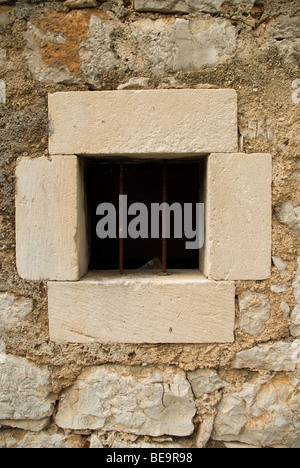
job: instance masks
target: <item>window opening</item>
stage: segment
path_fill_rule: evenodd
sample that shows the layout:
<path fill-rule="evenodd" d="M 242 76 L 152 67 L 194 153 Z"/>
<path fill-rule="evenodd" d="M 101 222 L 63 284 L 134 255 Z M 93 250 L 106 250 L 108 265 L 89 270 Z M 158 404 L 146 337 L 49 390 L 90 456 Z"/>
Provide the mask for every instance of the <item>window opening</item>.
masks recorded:
<path fill-rule="evenodd" d="M 154 269 L 160 269 L 165 274 L 167 270 L 182 269 L 199 269 L 199 250 L 186 250 L 186 237 L 175 238 L 174 225 L 174 214 L 171 210 L 171 237 L 166 239 L 164 228 L 167 214 L 165 209 L 160 214 L 160 229 L 158 238 L 151 238 L 152 227 L 151 220 L 151 205 L 166 203 L 170 204 L 179 203 L 182 208 L 182 230 L 184 234 L 184 203 L 193 204 L 193 229 L 196 229 L 196 203 L 203 202 L 203 193 L 205 166 L 205 158 L 198 160 L 178 160 L 144 161 L 140 162 L 129 160 L 106 160 L 95 158 L 86 159 L 86 180 L 89 215 L 90 243 L 90 270 L 118 270 L 121 275 L 127 270 Z M 126 209 L 135 203 L 142 203 L 148 208 L 148 226 L 149 238 L 122 238 L 119 234 L 119 230 L 123 231 L 127 227 L 122 225 L 122 211 L 123 207 L 119 203 L 119 195 L 127 195 L 127 204 Z M 100 218 L 97 214 L 97 207 L 102 203 L 109 203 L 116 207 L 117 233 L 115 238 L 100 239 L 97 234 L 97 224 Z M 127 217 L 128 225 L 134 216 L 128 214 Z"/>

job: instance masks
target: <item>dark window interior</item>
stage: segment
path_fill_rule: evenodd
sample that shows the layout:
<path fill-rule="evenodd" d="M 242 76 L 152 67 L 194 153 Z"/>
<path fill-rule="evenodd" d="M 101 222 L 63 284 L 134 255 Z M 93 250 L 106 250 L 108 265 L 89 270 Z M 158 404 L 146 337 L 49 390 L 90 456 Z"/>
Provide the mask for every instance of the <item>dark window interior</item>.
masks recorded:
<path fill-rule="evenodd" d="M 86 161 L 86 181 L 88 198 L 90 241 L 90 270 L 119 270 L 119 239 L 98 239 L 96 232 L 96 227 L 100 217 L 96 215 L 96 210 L 99 204 L 105 202 L 111 203 L 118 208 L 120 188 L 120 161 L 107 162 L 96 158 Z M 128 196 L 128 206 L 133 203 L 138 202 L 144 203 L 148 208 L 149 216 L 149 231 L 151 227 L 151 203 L 163 203 L 163 162 L 138 162 L 123 161 L 124 179 L 124 194 Z M 204 161 L 173 162 L 167 162 L 166 170 L 167 174 L 167 201 L 170 205 L 175 202 L 184 203 L 199 203 L 201 190 L 203 185 Z M 139 269 L 156 258 L 162 261 L 162 239 L 129 239 L 124 239 L 124 270 L 132 270 Z M 167 240 L 167 269 L 199 269 L 199 250 L 185 250 L 185 243 L 187 239 L 173 239 L 171 230 L 171 238 Z M 128 222 L 135 217 L 128 216 Z M 159 269 L 159 261 L 154 262 Z M 117 230 L 118 228 L 118 210 L 117 212 Z M 193 222 L 195 229 L 195 218 Z"/>

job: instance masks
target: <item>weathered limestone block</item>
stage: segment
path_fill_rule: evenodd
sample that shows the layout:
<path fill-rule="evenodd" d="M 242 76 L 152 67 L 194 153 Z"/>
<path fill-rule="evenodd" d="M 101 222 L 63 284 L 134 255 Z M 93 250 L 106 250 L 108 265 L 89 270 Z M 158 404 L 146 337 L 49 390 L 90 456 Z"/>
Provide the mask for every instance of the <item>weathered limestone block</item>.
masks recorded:
<path fill-rule="evenodd" d="M 88 368 L 81 375 L 73 386 L 64 395 L 60 403 L 56 417 L 56 424 L 61 428 L 79 430 L 86 429 L 127 432 L 132 434 L 158 436 L 166 434 L 180 436 L 189 436 L 194 430 L 193 420 L 196 410 L 190 385 L 183 372 L 169 369 L 163 372 L 141 368 L 127 368 L 119 366 L 110 366 L 106 366 Z"/>
<path fill-rule="evenodd" d="M 298 268 L 296 272 L 295 278 L 293 282 L 294 294 L 295 299 L 296 303 L 294 310 L 292 311 L 291 318 L 291 324 L 290 329 L 292 336 L 300 336 L 300 257 L 298 257 Z"/>
<path fill-rule="evenodd" d="M 53 414 L 55 401 L 55 395 L 52 394 L 52 390 L 50 373 L 46 367 L 40 367 L 30 362 L 23 358 L 7 355 L 4 363 L 0 363 L 0 425 L 10 425 L 14 427 L 28 428 L 30 430 L 38 430 L 38 426 L 43 426 L 45 423 L 45 418 L 49 417 Z"/>
<path fill-rule="evenodd" d="M 7 57 L 7 53 L 5 49 L 0 48 L 0 68 L 5 64 Z"/>
<path fill-rule="evenodd" d="M 261 448 L 261 447 L 245 444 L 238 443 L 234 442 L 225 442 L 224 444 L 227 449 L 257 449 Z"/>
<path fill-rule="evenodd" d="M 118 86 L 118 90 L 134 90 L 145 89 L 149 89 L 151 88 L 150 79 L 145 77 L 132 77 L 128 82 L 121 84 Z"/>
<path fill-rule="evenodd" d="M 51 340 L 58 342 L 72 342 L 89 343 L 93 342 L 110 343 L 203 343 L 234 342 L 235 300 L 235 285 L 231 282 L 218 282 L 208 281 L 197 272 L 174 273 L 169 276 L 146 274 L 119 277 L 112 273 L 91 273 L 78 282 L 48 282 L 48 302 Z"/>
<path fill-rule="evenodd" d="M 261 334 L 265 329 L 267 323 L 270 317 L 271 311 L 271 306 L 268 297 L 264 294 L 255 293 L 250 291 L 247 291 L 240 296 L 239 297 L 240 319 L 241 325 L 241 329 L 245 332 L 253 336 Z"/>
<path fill-rule="evenodd" d="M 33 308 L 33 303 L 32 299 L 23 297 L 18 297 L 13 294 L 9 293 L 0 293 L 0 328 L 7 330 L 22 326 L 24 323 L 27 316 L 32 312 Z"/>
<path fill-rule="evenodd" d="M 71 9 L 91 8 L 96 8 L 100 3 L 96 0 L 68 0 L 64 2 L 64 6 L 65 6 Z"/>
<path fill-rule="evenodd" d="M 45 45 L 47 43 L 53 47 L 54 44 L 57 48 L 63 44 L 66 44 L 67 40 L 65 34 L 59 31 L 51 34 L 48 30 L 47 34 L 43 34 L 38 27 L 29 22 L 27 26 L 27 30 L 25 34 L 26 44 L 27 42 L 25 56 L 28 67 L 34 78 L 38 81 L 45 83 L 76 83 L 79 81 L 72 74 L 66 63 L 58 67 L 53 64 L 47 63 L 42 54 L 41 44 Z"/>
<path fill-rule="evenodd" d="M 265 51 L 269 50 L 270 46 L 277 47 L 279 53 L 286 65 L 290 66 L 298 63 L 300 55 L 300 18 L 299 13 L 295 15 L 283 15 L 275 16 L 267 25 L 263 24 L 254 32 L 255 36 L 260 37 L 263 35 L 265 42 Z"/>
<path fill-rule="evenodd" d="M 46 10 L 44 15 L 32 17 L 27 24 L 27 30 L 25 34 L 26 44 L 25 55 L 28 67 L 35 79 L 44 83 L 52 83 L 75 84 L 86 82 L 92 85 L 101 87 L 101 74 L 110 73 L 113 69 L 122 69 L 132 65 L 128 60 L 128 54 L 118 50 L 118 44 L 122 42 L 117 39 L 124 30 L 123 25 L 113 13 L 88 9 L 83 3 L 89 3 L 88 7 L 92 7 L 96 0 L 70 0 L 68 7 L 72 10 L 67 14 Z M 126 37 L 127 45 L 131 38 Z"/>
<path fill-rule="evenodd" d="M 299 380 L 282 376 L 277 376 L 266 383 L 257 380 L 253 383 L 245 383 L 241 391 L 224 395 L 224 396 L 218 408 L 218 412 L 215 422 L 212 438 L 215 440 L 239 442 L 262 447 L 271 447 L 283 444 L 286 448 L 294 446 L 300 436 L 299 417 L 300 403 Z"/>
<path fill-rule="evenodd" d="M 28 67 L 35 79 L 44 83 L 78 84 L 84 82 L 90 84 L 96 89 L 103 89 L 103 78 L 114 71 L 123 71 L 134 70 L 142 73 L 147 68 L 155 75 L 161 76 L 178 71 L 195 71 L 225 63 L 235 55 L 237 46 L 236 28 L 227 19 L 215 18 L 204 19 L 162 18 L 157 20 L 141 19 L 126 25 L 111 12 L 85 9 L 71 11 L 68 15 L 48 10 L 43 18 L 33 17 L 28 23 L 25 35 L 26 43 L 25 55 Z"/>
<path fill-rule="evenodd" d="M 294 294 L 295 300 L 298 305 L 300 305 L 300 257 L 298 257 L 297 261 L 298 265 L 297 272 L 296 270 L 295 277 L 293 283 Z"/>
<path fill-rule="evenodd" d="M 0 104 L 5 104 L 6 102 L 6 84 L 4 80 L 0 80 Z"/>
<path fill-rule="evenodd" d="M 50 159 L 43 157 L 35 159 L 23 158 L 19 161 L 16 173 L 17 180 L 16 201 L 16 254 L 18 271 L 21 277 L 30 280 L 78 280 L 87 270 L 88 257 L 87 252 L 83 173 L 79 159 L 74 156 L 65 157 L 55 156 Z"/>
<path fill-rule="evenodd" d="M 124 448 L 129 449 L 153 449 L 153 450 L 161 448 L 165 449 L 169 449 L 170 448 L 175 449 L 186 448 L 186 447 L 179 443 L 174 442 L 172 443 L 157 443 L 153 442 L 153 443 L 141 441 L 138 441 L 134 443 L 124 442 L 115 442 L 113 443 L 111 448 L 124 449 Z"/>
<path fill-rule="evenodd" d="M 291 324 L 290 329 L 292 336 L 296 336 L 296 337 L 300 336 L 300 305 L 297 304 L 293 310 L 291 314 Z"/>
<path fill-rule="evenodd" d="M 61 433 L 43 432 L 38 434 L 30 432 L 28 432 L 5 430 L 0 433 L 0 448 L 5 449 L 10 449 L 14 448 L 21 449 L 77 449 L 85 447 L 85 442 L 83 438 L 77 435 L 66 435 Z"/>
<path fill-rule="evenodd" d="M 278 271 L 280 275 L 281 279 L 284 279 L 286 273 L 287 263 L 288 262 L 284 262 L 280 257 L 274 257 L 273 255 L 272 259 L 274 264 L 278 270 Z"/>
<path fill-rule="evenodd" d="M 16 420 L 8 419 L 0 420 L 1 425 L 7 427 L 22 429 L 26 431 L 35 432 L 39 432 L 43 430 L 49 423 L 49 417 L 39 420 L 35 421 L 25 420 Z"/>
<path fill-rule="evenodd" d="M 205 447 L 209 440 L 210 440 L 214 425 L 215 415 L 213 414 L 208 414 L 204 416 L 202 416 L 202 420 L 199 426 L 198 431 L 196 437 L 195 444 L 197 448 L 205 448 Z"/>
<path fill-rule="evenodd" d="M 50 154 L 133 155 L 161 157 L 162 154 L 178 155 L 183 154 L 206 154 L 213 151 L 235 151 L 237 147 L 237 96 L 234 90 L 153 90 L 129 91 L 75 92 L 49 94 L 49 116 L 53 132 L 50 136 Z"/>
<path fill-rule="evenodd" d="M 271 285 L 270 289 L 271 291 L 272 292 L 276 294 L 281 294 L 287 291 L 287 285 L 285 284 L 274 284 L 276 285 Z"/>
<path fill-rule="evenodd" d="M 290 308 L 288 304 L 283 300 L 281 302 L 281 310 L 283 314 L 284 318 L 288 319 L 290 312 Z"/>
<path fill-rule="evenodd" d="M 190 383 L 192 387 L 194 395 L 198 398 L 206 394 L 212 393 L 218 390 L 227 386 L 228 384 L 220 378 L 215 370 L 207 369 L 199 369 L 199 370 L 188 372 L 187 376 Z"/>
<path fill-rule="evenodd" d="M 0 340 L 0 364 L 4 364 L 5 363 L 7 358 L 6 349 L 6 344 L 1 338 Z"/>
<path fill-rule="evenodd" d="M 138 48 L 145 63 L 151 70 L 155 74 L 159 76 L 182 70 L 188 71 L 199 70 L 206 67 L 216 66 L 232 58 L 236 51 L 236 31 L 229 21 L 222 19 L 214 18 L 207 20 L 189 20 L 182 18 L 175 19 L 160 19 L 156 20 L 146 19 L 139 20 L 131 24 L 131 31 L 138 44 Z"/>
<path fill-rule="evenodd" d="M 267 39 L 272 38 L 281 41 L 285 39 L 295 39 L 300 38 L 300 16 L 299 14 L 292 17 L 289 15 L 282 15 L 278 16 L 269 22 L 267 26 L 265 36 Z"/>
<path fill-rule="evenodd" d="M 200 12 L 215 13 L 221 11 L 221 7 L 226 3 L 226 6 L 235 5 L 240 5 L 244 12 L 249 12 L 254 4 L 254 0 L 227 0 L 229 1 L 221 0 L 163 0 L 134 0 L 134 6 L 136 11 L 143 12 L 149 11 L 167 13 L 186 13 Z"/>
<path fill-rule="evenodd" d="M 295 232 L 298 238 L 300 238 L 300 206 L 296 207 L 294 207 L 292 202 L 290 201 L 283 204 L 280 211 L 279 218 L 282 223 L 286 225 Z"/>
<path fill-rule="evenodd" d="M 234 367 L 238 369 L 247 368 L 259 370 L 260 369 L 272 371 L 281 371 L 292 372 L 300 368 L 300 340 L 296 340 L 292 342 L 278 342 L 270 345 L 266 344 L 259 345 L 249 350 L 239 352 L 236 357 L 234 364 Z"/>
<path fill-rule="evenodd" d="M 206 234 L 204 262 L 204 272 L 207 277 L 216 280 L 261 280 L 271 277 L 271 232 L 272 210 L 271 203 L 272 159 L 270 154 L 213 154 L 208 157 L 206 207 Z"/>
<path fill-rule="evenodd" d="M 224 0 L 168 0 L 164 1 L 158 0 L 134 0 L 134 4 L 135 10 L 141 12 L 150 11 L 166 13 L 188 13 L 196 11 L 215 12 L 219 10 Z"/>
<path fill-rule="evenodd" d="M 118 41 L 112 39 L 126 34 L 122 23 L 116 19 L 114 20 L 106 20 L 93 14 L 89 21 L 86 37 L 78 46 L 78 53 L 81 61 L 80 72 L 85 81 L 93 85 L 96 89 L 101 87 L 101 75 L 111 73 L 115 70 L 122 71 L 126 66 L 134 64 L 128 61 L 122 60 L 122 50 L 118 51 Z M 126 37 L 127 41 L 130 41 L 130 38 Z"/>

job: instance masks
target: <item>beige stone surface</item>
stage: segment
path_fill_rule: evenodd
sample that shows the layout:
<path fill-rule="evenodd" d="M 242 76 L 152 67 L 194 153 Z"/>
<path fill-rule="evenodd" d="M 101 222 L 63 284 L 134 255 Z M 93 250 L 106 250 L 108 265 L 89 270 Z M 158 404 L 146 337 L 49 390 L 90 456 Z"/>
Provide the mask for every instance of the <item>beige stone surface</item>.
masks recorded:
<path fill-rule="evenodd" d="M 224 0 L 201 1 L 197 0 L 169 0 L 165 1 L 157 0 L 134 0 L 134 6 L 135 10 L 140 12 L 151 11 L 167 13 L 189 13 L 197 11 L 214 12 L 219 10 Z"/>
<path fill-rule="evenodd" d="M 50 422 L 50 418 L 44 418 L 40 420 L 11 420 L 9 419 L 0 421 L 3 428 L 4 427 L 8 427 L 21 429 L 26 431 L 35 432 L 39 432 L 45 428 L 49 423 Z"/>
<path fill-rule="evenodd" d="M 259 335 L 265 330 L 267 322 L 270 318 L 271 312 L 271 305 L 269 299 L 267 295 L 253 292 L 249 290 L 245 292 L 239 296 L 240 324 L 241 329 L 245 332 L 253 336 Z"/>
<path fill-rule="evenodd" d="M 216 370 L 212 369 L 198 369 L 198 370 L 187 373 L 187 377 L 192 387 L 195 397 L 199 398 L 206 394 L 209 394 L 228 386 L 227 382 L 223 381 L 219 376 Z"/>
<path fill-rule="evenodd" d="M 194 71 L 228 62 L 234 56 L 237 46 L 237 38 L 235 29 L 230 21 L 224 18 L 202 19 L 189 20 L 182 17 L 176 18 L 161 18 L 154 20 L 147 18 L 139 19 L 130 25 L 132 36 L 137 42 L 137 50 L 141 50 L 141 56 L 154 75 L 163 77 L 171 73 L 182 71 Z"/>
<path fill-rule="evenodd" d="M 140 435 L 148 435 L 156 437 L 163 435 L 187 436 L 192 434 L 194 430 L 193 418 L 196 412 L 196 408 L 191 388 L 183 371 L 167 368 L 162 371 L 149 368 L 116 366 L 103 366 L 86 368 L 79 377 L 73 386 L 69 388 L 61 398 L 55 420 L 56 424 L 63 429 L 116 431 Z"/>
<path fill-rule="evenodd" d="M 99 92 L 66 92 L 49 95 L 50 138 L 49 149 L 51 154 L 114 155 L 133 155 L 161 157 L 161 155 L 194 155 L 215 152 L 233 152 L 237 150 L 237 91 L 220 89 L 210 90 L 205 89 L 197 90 L 185 89 L 180 90 L 105 91 Z"/>
<path fill-rule="evenodd" d="M 79 282 L 48 282 L 48 297 L 51 340 L 57 342 L 72 342 L 89 343 L 93 342 L 110 343 L 190 343 L 233 342 L 233 338 L 235 310 L 235 287 L 233 283 L 208 281 L 198 273 L 187 272 L 168 276 L 157 274 L 137 274 L 121 277 L 116 274 L 90 274 Z"/>
<path fill-rule="evenodd" d="M 64 2 L 64 6 L 69 8 L 71 9 L 92 8 L 97 8 L 95 7 L 99 6 L 99 2 L 96 0 L 68 0 Z"/>
<path fill-rule="evenodd" d="M 83 177 L 80 162 L 76 156 L 64 157 L 55 155 L 50 159 L 43 157 L 35 159 L 23 158 L 19 161 L 16 173 L 17 180 L 16 197 L 16 251 L 18 272 L 22 278 L 30 280 L 77 280 L 87 271 L 87 253 Z"/>
<path fill-rule="evenodd" d="M 237 353 L 234 363 L 234 367 L 238 369 L 248 368 L 251 369 L 273 371 L 282 372 L 280 371 L 292 372 L 300 368 L 300 338 L 291 342 L 277 342 L 273 344 L 261 344 L 250 349 Z"/>
<path fill-rule="evenodd" d="M 213 414 L 209 414 L 209 413 L 204 416 L 203 417 L 198 429 L 195 441 L 195 444 L 197 448 L 205 448 L 205 447 L 209 440 L 211 436 L 214 424 L 215 415 Z"/>
<path fill-rule="evenodd" d="M 32 362 L 17 356 L 7 355 L 5 361 L 0 364 L 0 426 L 7 425 L 35 430 L 45 423 L 45 419 L 53 415 L 56 397 L 52 392 L 51 378 L 49 370 L 46 366 L 38 366 Z"/>
<path fill-rule="evenodd" d="M 272 163 L 271 155 L 265 154 L 213 154 L 208 158 L 207 179 L 206 210 L 206 233 L 204 271 L 207 277 L 216 280 L 261 280 L 269 278 L 271 274 L 271 215 L 272 211 L 271 200 Z"/>
<path fill-rule="evenodd" d="M 299 418 L 300 402 L 299 379 L 282 375 L 278 375 L 270 378 L 265 377 L 266 381 L 262 377 L 254 377 L 250 383 L 245 383 L 240 391 L 224 394 L 223 398 L 219 405 L 212 438 L 216 440 L 241 443 L 263 447 L 272 447 L 283 444 L 286 448 L 292 448 L 300 438 Z"/>
<path fill-rule="evenodd" d="M 293 337 L 294 336 L 300 336 L 300 258 L 299 256 L 297 260 L 298 266 L 297 270 L 295 273 L 295 277 L 293 283 L 294 296 L 295 298 L 296 303 L 291 315 L 291 322 L 290 331 Z"/>
<path fill-rule="evenodd" d="M 41 432 L 39 434 L 31 432 L 20 431 L 4 430 L 0 433 L 0 448 L 4 449 L 78 449 L 85 448 L 85 440 L 79 435 L 68 435 L 51 428 L 49 431 Z"/>
<path fill-rule="evenodd" d="M 241 7 L 244 11 L 249 12 L 253 6 L 255 0 L 231 0 L 227 1 L 223 0 L 152 0 L 134 0 L 134 7 L 136 11 L 143 12 L 151 11 L 155 12 L 172 13 L 192 13 L 196 12 L 215 13 L 220 11 L 225 2 L 227 6 L 232 5 L 237 5 L 241 4 Z"/>
<path fill-rule="evenodd" d="M 10 330 L 14 328 L 22 326 L 26 323 L 26 318 L 29 316 L 33 309 L 33 302 L 32 298 L 20 297 L 10 293 L 5 292 L 0 294 L 0 329 Z"/>

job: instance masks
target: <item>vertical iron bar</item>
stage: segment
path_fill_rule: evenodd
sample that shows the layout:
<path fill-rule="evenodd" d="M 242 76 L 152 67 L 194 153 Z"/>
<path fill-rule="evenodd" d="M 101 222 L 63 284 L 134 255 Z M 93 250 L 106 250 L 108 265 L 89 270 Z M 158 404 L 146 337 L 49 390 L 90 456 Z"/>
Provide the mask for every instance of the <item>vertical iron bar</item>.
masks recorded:
<path fill-rule="evenodd" d="M 124 219 L 123 206 L 120 206 L 120 215 L 119 220 L 120 218 L 119 235 L 119 271 L 120 275 L 123 275 L 124 271 L 124 239 L 121 235 L 121 232 L 123 236 L 124 229 L 123 222 Z M 120 164 L 120 180 L 119 193 L 120 195 L 124 195 L 124 164 L 122 161 Z"/>
<path fill-rule="evenodd" d="M 162 272 L 165 273 L 167 272 L 167 241 L 166 234 L 167 236 L 166 227 L 166 210 L 164 205 L 163 212 L 163 219 L 162 226 L 163 224 L 162 233 L 163 240 L 162 251 Z M 167 163 L 165 160 L 163 163 L 163 203 L 167 203 Z"/>

